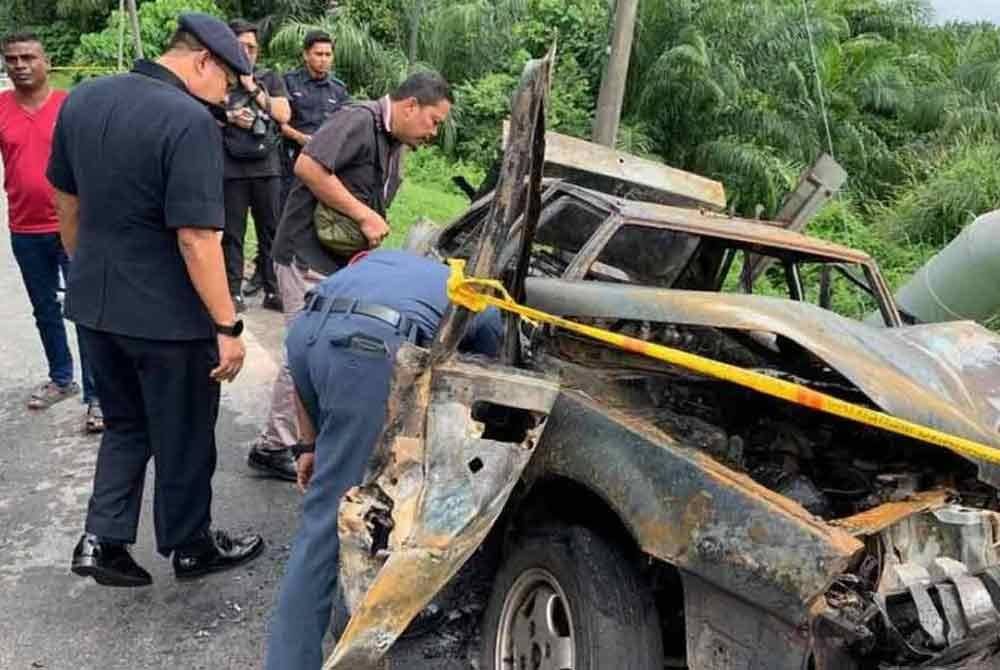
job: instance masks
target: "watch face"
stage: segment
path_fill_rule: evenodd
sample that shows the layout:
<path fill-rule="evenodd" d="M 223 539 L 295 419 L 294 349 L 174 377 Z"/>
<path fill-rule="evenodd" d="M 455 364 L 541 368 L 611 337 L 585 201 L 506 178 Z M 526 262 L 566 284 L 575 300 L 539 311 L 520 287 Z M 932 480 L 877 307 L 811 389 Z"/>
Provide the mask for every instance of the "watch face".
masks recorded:
<path fill-rule="evenodd" d="M 244 328 L 244 322 L 239 318 L 234 325 L 232 329 L 232 334 L 236 337 L 240 336 L 243 332 Z"/>

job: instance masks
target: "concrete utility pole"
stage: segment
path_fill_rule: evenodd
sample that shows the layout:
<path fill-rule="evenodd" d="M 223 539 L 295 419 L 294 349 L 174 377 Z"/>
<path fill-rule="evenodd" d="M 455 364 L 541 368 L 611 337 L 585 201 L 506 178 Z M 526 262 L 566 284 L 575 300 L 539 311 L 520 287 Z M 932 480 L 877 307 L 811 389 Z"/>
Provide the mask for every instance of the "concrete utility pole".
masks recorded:
<path fill-rule="evenodd" d="M 410 7 L 408 47 L 408 59 L 411 66 L 416 62 L 418 54 L 419 34 L 422 20 L 423 4 L 422 0 L 412 0 Z"/>
<path fill-rule="evenodd" d="M 608 146 L 614 146 L 618 131 L 630 59 L 638 5 L 638 0 L 617 0 L 615 17 L 609 57 L 600 88 L 593 138 L 594 142 Z"/>
<path fill-rule="evenodd" d="M 126 0 L 130 20 L 132 28 L 136 58 L 144 58 L 143 52 L 138 15 L 136 5 L 136 0 Z"/>

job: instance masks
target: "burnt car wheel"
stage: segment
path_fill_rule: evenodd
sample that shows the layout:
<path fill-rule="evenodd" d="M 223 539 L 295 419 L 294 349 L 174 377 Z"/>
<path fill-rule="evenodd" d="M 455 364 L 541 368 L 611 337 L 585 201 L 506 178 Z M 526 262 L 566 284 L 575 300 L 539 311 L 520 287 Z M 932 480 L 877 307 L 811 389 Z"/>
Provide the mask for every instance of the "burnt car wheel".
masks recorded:
<path fill-rule="evenodd" d="M 588 529 L 577 527 L 559 527 L 534 534 L 519 541 L 498 572 L 483 623 L 484 638 L 480 666 L 485 670 L 661 670 L 663 666 L 662 638 L 655 604 L 649 589 L 629 559 L 622 552 Z"/>

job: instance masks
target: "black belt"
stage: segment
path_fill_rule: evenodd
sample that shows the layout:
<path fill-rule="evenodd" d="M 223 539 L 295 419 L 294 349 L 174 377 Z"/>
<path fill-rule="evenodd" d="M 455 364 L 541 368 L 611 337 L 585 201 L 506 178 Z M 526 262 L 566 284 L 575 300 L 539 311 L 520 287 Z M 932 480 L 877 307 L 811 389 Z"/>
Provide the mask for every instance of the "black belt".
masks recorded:
<path fill-rule="evenodd" d="M 412 320 L 393 309 L 381 305 L 370 303 L 363 303 L 353 299 L 345 298 L 336 298 L 331 301 L 327 298 L 315 294 L 307 297 L 305 309 L 309 311 L 337 313 L 347 313 L 363 315 L 383 322 L 396 330 L 401 334 L 415 341 L 419 336 L 419 330 Z"/>

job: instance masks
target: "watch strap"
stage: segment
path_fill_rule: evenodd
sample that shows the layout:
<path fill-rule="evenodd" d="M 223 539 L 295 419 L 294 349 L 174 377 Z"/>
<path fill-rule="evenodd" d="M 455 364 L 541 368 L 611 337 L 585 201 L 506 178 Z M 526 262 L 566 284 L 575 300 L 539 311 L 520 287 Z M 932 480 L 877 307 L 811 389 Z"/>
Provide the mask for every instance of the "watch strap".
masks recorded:
<path fill-rule="evenodd" d="M 297 458 L 302 455 L 308 453 L 315 453 L 315 443 L 305 443 L 299 442 L 294 445 L 292 445 L 290 449 L 293 455 Z"/>

